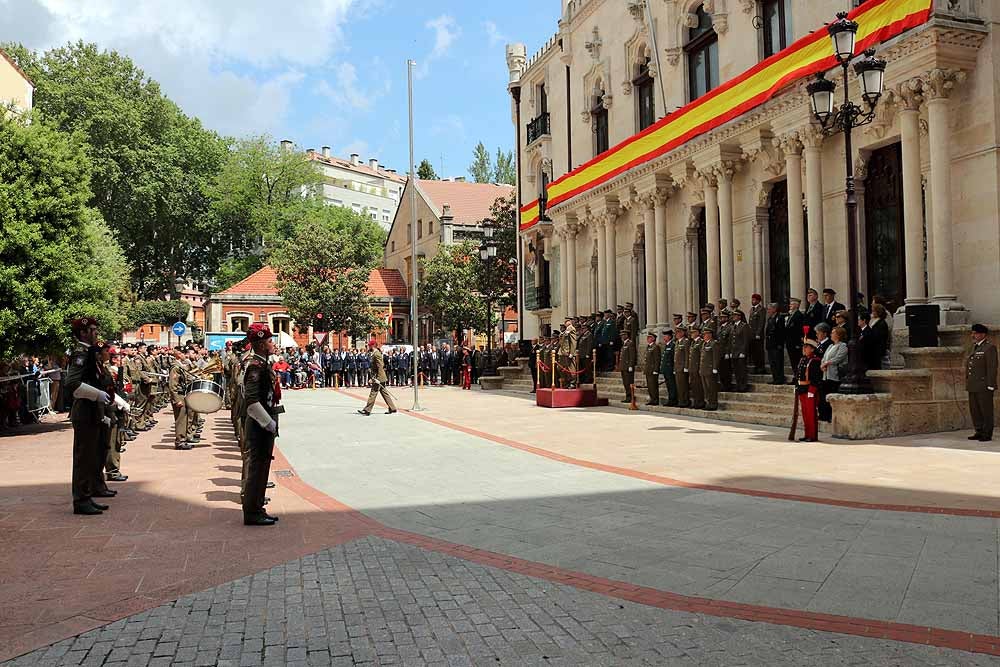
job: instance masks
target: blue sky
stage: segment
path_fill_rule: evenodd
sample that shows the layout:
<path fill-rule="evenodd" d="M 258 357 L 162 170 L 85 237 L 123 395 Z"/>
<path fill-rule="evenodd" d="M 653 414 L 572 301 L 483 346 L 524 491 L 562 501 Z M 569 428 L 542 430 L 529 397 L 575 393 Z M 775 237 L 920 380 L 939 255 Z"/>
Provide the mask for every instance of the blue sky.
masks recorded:
<path fill-rule="evenodd" d="M 440 176 L 465 176 L 476 142 L 482 140 L 492 152 L 514 146 L 504 49 L 508 41 L 525 41 L 530 55 L 557 30 L 560 0 L 509 0 L 502 2 L 370 0 L 313 0 L 285 3 L 249 0 L 0 0 L 0 41 L 15 40 L 40 50 L 79 38 L 130 55 L 189 114 L 200 117 L 208 127 L 228 135 L 271 134 L 277 139 L 288 138 L 307 149 L 330 145 L 335 154 L 345 157 L 353 151 L 403 172 L 408 168 L 406 58 L 416 59 L 415 98 L 416 156 L 431 159 Z"/>

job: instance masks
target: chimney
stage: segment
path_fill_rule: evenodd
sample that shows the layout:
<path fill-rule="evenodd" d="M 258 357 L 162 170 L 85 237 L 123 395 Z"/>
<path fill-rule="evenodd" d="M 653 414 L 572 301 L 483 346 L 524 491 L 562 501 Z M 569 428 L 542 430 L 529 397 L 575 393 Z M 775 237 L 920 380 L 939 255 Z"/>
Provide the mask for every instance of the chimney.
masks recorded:
<path fill-rule="evenodd" d="M 445 202 L 442 206 L 442 212 L 440 217 L 442 222 L 447 221 L 453 220 L 453 217 L 450 204 Z"/>
<path fill-rule="evenodd" d="M 355 166 L 358 166 L 360 163 L 359 154 L 353 152 L 350 156 L 350 163 Z"/>
<path fill-rule="evenodd" d="M 463 176 L 461 177 L 456 177 L 454 178 L 454 182 L 457 182 L 462 183 L 466 182 L 466 178 Z"/>
<path fill-rule="evenodd" d="M 286 140 L 281 140 L 280 144 L 282 149 L 286 151 L 290 151 L 293 150 L 293 142 L 290 140 L 284 139 Z"/>
<path fill-rule="evenodd" d="M 330 147 L 328 146 L 323 146 L 321 150 L 322 150 L 322 156 L 325 158 L 330 158 Z"/>
<path fill-rule="evenodd" d="M 377 159 L 373 158 L 369 160 L 369 166 L 372 170 L 376 170 L 377 172 L 379 165 L 379 163 Z"/>
<path fill-rule="evenodd" d="M 306 152 L 307 152 L 308 155 L 313 156 L 315 153 L 315 149 L 311 148 L 308 148 Z"/>

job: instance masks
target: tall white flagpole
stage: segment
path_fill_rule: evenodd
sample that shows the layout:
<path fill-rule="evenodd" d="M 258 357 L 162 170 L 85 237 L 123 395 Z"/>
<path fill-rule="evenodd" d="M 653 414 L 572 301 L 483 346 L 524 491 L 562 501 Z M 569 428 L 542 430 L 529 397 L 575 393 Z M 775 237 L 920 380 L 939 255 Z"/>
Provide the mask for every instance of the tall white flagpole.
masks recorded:
<path fill-rule="evenodd" d="M 418 267 L 417 240 L 416 181 L 414 149 L 413 100 L 413 75 L 415 60 L 407 60 L 408 75 L 409 148 L 410 168 L 409 176 L 411 220 L 410 228 L 411 254 L 411 314 L 413 390 L 413 411 L 423 411 L 419 403 L 419 335 L 418 302 Z"/>

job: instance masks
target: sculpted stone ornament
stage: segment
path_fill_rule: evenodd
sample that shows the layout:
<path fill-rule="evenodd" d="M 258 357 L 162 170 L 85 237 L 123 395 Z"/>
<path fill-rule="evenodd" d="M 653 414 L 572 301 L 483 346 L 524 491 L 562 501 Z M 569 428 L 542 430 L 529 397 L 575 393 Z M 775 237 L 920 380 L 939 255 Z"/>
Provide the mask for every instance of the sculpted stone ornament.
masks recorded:
<path fill-rule="evenodd" d="M 597 26 L 594 26 L 592 33 L 592 38 L 585 43 L 585 47 L 588 52 L 595 61 L 600 60 L 600 54 L 602 43 Z"/>
<path fill-rule="evenodd" d="M 927 73 L 922 79 L 925 94 L 931 99 L 944 99 L 948 98 L 955 87 L 966 80 L 967 74 L 963 71 L 936 68 Z"/>
<path fill-rule="evenodd" d="M 627 80 L 622 82 L 622 93 L 625 95 L 631 95 L 632 93 L 633 85 L 631 81 Z"/>
<path fill-rule="evenodd" d="M 646 2 L 644 0 L 628 0 L 628 9 L 630 14 L 635 21 L 644 24 Z"/>

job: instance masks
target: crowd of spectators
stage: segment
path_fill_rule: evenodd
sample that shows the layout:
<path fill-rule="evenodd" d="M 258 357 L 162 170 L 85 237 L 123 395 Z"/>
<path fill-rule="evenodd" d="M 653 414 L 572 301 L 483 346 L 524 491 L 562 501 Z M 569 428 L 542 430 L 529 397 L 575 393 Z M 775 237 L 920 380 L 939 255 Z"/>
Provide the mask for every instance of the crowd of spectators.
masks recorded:
<path fill-rule="evenodd" d="M 67 409 L 64 405 L 60 390 L 62 375 L 66 362 L 65 358 L 58 356 L 43 357 L 25 355 L 9 360 L 0 360 L 0 432 L 24 425 L 36 423 L 40 414 L 46 411 L 63 412 Z"/>

